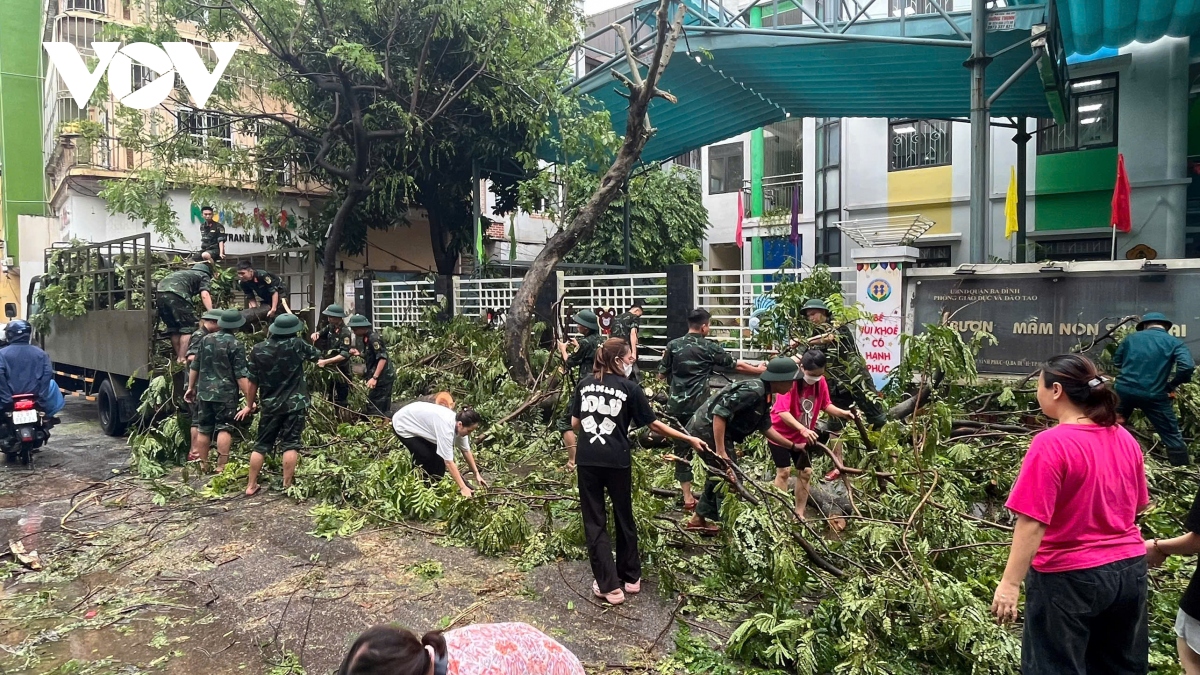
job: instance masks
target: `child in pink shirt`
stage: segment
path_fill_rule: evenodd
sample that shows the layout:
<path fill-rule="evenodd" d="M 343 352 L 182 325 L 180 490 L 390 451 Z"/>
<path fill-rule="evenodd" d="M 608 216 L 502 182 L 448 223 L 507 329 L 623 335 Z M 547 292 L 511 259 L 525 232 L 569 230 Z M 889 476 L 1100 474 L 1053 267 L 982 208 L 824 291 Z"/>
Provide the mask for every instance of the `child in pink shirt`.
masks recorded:
<path fill-rule="evenodd" d="M 1044 413 L 1059 423 L 1034 437 L 1006 505 L 1018 515 L 1008 562 L 991 607 L 1000 622 L 1016 621 L 1020 584 L 1026 581 L 1026 603 L 1022 647 L 1022 674 L 1148 673 L 1148 638 L 1145 546 L 1135 516 L 1150 503 L 1141 448 L 1128 432 L 1117 424 L 1117 397 L 1093 363 L 1084 356 L 1072 354 L 1052 358 L 1042 370 L 1036 395 Z"/>
<path fill-rule="evenodd" d="M 522 623 L 503 623 L 499 624 L 474 624 L 446 632 L 430 632 L 419 638 L 412 631 L 385 625 L 371 627 L 357 639 L 342 663 L 337 675 L 396 675 L 400 673 L 418 673 L 422 675 L 585 675 L 585 671 L 578 658 L 562 645 L 530 625 Z"/>
<path fill-rule="evenodd" d="M 793 444 L 789 448 L 767 441 L 776 470 L 775 487 L 786 492 L 788 478 L 793 466 L 796 472 L 795 493 L 795 511 L 800 520 L 804 519 L 812 472 L 811 459 L 806 446 L 811 442 L 822 440 L 821 435 L 816 431 L 819 413 L 823 411 L 832 416 L 849 419 L 853 417 L 853 413 L 834 406 L 831 401 L 827 383 L 824 377 L 826 362 L 825 354 L 818 350 L 809 350 L 799 359 L 803 378 L 796 382 L 788 392 L 777 396 L 771 412 L 772 428 Z"/>

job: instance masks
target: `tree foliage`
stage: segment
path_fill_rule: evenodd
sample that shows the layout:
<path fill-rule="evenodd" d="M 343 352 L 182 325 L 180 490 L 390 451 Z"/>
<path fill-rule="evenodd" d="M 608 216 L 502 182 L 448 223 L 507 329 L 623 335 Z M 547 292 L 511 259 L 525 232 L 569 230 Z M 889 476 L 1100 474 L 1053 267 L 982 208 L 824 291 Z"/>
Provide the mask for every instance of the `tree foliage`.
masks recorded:
<path fill-rule="evenodd" d="M 670 264 L 701 262 L 700 246 L 708 226 L 708 214 L 703 204 L 698 172 L 670 165 L 660 170 L 648 170 L 632 178 L 629 185 L 632 271 L 638 272 L 663 270 Z M 571 262 L 617 265 L 624 263 L 624 195 L 611 204 L 604 213 L 592 236 L 580 242 L 565 258 Z M 570 200 L 573 208 L 577 208 L 597 189 L 598 177 L 584 176 L 570 185 Z"/>

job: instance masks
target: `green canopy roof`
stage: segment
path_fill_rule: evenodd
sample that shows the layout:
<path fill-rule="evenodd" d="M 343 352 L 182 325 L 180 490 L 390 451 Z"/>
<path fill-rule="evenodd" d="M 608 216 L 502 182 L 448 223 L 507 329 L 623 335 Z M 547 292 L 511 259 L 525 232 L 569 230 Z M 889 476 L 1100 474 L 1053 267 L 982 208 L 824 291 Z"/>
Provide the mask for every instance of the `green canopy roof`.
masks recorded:
<path fill-rule="evenodd" d="M 1065 53 L 1091 54 L 1102 48 L 1118 48 L 1135 41 L 1145 43 L 1153 42 L 1165 36 L 1184 37 L 1200 33 L 1200 1 L 1194 0 L 1055 0 Z M 1017 0 L 1009 4 L 1027 5 L 1034 4 L 1035 0 Z"/>
<path fill-rule="evenodd" d="M 963 64 L 970 55 L 969 45 L 940 15 L 858 21 L 846 33 L 881 38 L 934 38 L 943 46 L 849 41 L 791 35 L 798 28 L 813 36 L 811 25 L 776 29 L 721 29 L 695 24 L 688 27 L 659 86 L 679 98 L 677 105 L 658 99 L 651 104 L 650 117 L 656 131 L 642 155 L 645 162 L 660 161 L 788 117 L 860 116 L 937 118 L 964 117 L 970 113 L 970 72 Z M 992 23 L 987 38 L 987 53 L 996 55 L 987 70 L 987 92 L 992 92 L 1022 66 L 1033 53 L 1027 42 L 1034 26 L 1045 22 L 1046 14 L 1043 4 L 1012 8 Z M 992 106 L 992 116 L 1052 117 L 1047 91 L 1037 68 L 1029 68 Z M 623 133 L 628 102 L 622 95 L 627 92 L 604 68 L 583 77 L 578 89 L 610 112 L 616 132 Z M 955 12 L 949 17 L 964 34 L 971 32 L 971 12 Z M 628 66 L 622 62 L 614 68 L 627 74 Z"/>

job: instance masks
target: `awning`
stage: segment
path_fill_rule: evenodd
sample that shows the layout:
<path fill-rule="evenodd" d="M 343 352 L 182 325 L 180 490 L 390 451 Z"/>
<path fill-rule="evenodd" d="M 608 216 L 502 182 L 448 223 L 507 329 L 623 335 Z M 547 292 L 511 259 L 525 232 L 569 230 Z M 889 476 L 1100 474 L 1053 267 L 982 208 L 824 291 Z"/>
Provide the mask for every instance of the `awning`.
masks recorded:
<path fill-rule="evenodd" d="M 1056 0 L 1057 10 L 1064 47 L 1067 53 L 1091 54 L 1102 48 L 1119 48 L 1132 42 L 1151 43 L 1165 36 L 1184 37 L 1200 33 L 1200 3 L 1195 0 Z M 1016 0 L 1010 4 L 1032 4 L 1033 0 Z"/>
<path fill-rule="evenodd" d="M 677 105 L 658 99 L 651 104 L 650 119 L 657 131 L 642 154 L 645 162 L 659 161 L 789 117 L 853 117 L 858 116 L 934 118 L 968 117 L 970 110 L 970 71 L 963 65 L 970 55 L 969 45 L 946 20 L 937 14 L 899 19 L 860 20 L 848 28 L 847 34 L 883 38 L 928 38 L 940 46 L 920 46 L 883 42 L 851 42 L 818 37 L 798 37 L 793 33 L 816 34 L 811 24 L 786 28 L 720 28 L 694 24 L 688 27 L 659 86 L 679 98 Z M 1033 27 L 1046 22 L 1045 6 L 1033 5 L 992 12 L 987 39 L 987 53 L 997 55 L 987 68 L 987 92 L 993 92 L 1034 54 L 1028 43 Z M 1038 68 L 1029 68 L 992 106 L 992 116 L 1051 117 L 1048 95 Z M 604 69 L 582 79 L 577 89 L 610 112 L 616 133 L 623 133 L 627 108 L 626 89 Z M 971 12 L 955 12 L 949 17 L 963 33 L 971 33 Z M 627 74 L 624 61 L 615 68 Z"/>

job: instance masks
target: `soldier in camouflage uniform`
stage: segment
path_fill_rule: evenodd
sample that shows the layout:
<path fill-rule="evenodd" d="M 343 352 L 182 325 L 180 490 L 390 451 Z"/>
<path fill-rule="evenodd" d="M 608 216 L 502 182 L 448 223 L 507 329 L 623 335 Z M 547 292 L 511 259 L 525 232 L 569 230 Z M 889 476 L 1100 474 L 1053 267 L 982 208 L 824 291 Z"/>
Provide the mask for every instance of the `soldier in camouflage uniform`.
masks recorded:
<path fill-rule="evenodd" d="M 202 339 L 195 358 L 189 366 L 189 385 L 184 398 L 187 403 L 197 402 L 198 433 L 194 453 L 206 468 L 213 435 L 217 436 L 218 461 L 217 470 L 222 471 L 227 461 L 232 442 L 232 433 L 236 428 L 235 417 L 238 411 L 239 391 L 248 395 L 250 383 L 244 348 L 232 332 L 246 324 L 239 310 L 228 309 L 222 312 L 217 324 L 221 331 L 206 336 Z"/>
<path fill-rule="evenodd" d="M 246 297 L 246 303 L 249 308 L 255 308 L 262 304 L 270 305 L 267 314 L 267 319 L 273 319 L 279 312 L 282 295 L 284 291 L 283 279 L 264 270 L 256 269 L 247 261 L 243 261 L 238 264 L 237 273 L 241 289 Z"/>
<path fill-rule="evenodd" d="M 362 356 L 366 366 L 367 384 L 370 407 L 366 414 L 388 416 L 391 406 L 394 381 L 394 370 L 387 351 L 387 346 L 380 335 L 372 329 L 372 323 L 364 316 L 355 313 L 348 321 L 349 327 L 361 341 L 362 349 L 352 348 L 349 353 L 353 356 Z"/>
<path fill-rule="evenodd" d="M 740 360 L 736 360 L 717 343 L 706 338 L 710 331 L 711 315 L 706 309 L 695 309 L 688 316 L 689 333 L 668 342 L 659 367 L 659 376 L 667 379 L 669 387 L 668 411 L 680 425 L 686 424 L 711 394 L 709 380 L 717 372 L 736 372 L 751 375 L 760 375 L 766 368 L 761 364 L 756 365 Z M 696 502 L 692 489 L 693 473 L 690 461 L 677 461 L 675 465 L 675 478 L 680 483 L 683 495 L 683 506 L 686 511 L 695 511 Z M 681 458 L 690 460 L 691 454 L 690 447 L 685 451 Z"/>
<path fill-rule="evenodd" d="M 200 259 L 213 263 L 225 257 L 225 245 L 227 238 L 224 227 L 214 219 L 214 212 L 212 207 L 206 205 L 201 208 L 203 221 L 200 227 Z"/>
<path fill-rule="evenodd" d="M 343 408 L 346 406 L 349 392 L 350 372 L 350 351 L 353 345 L 353 334 L 343 321 L 347 316 L 343 307 L 338 304 L 331 304 L 322 313 L 326 318 L 326 325 L 310 337 L 323 356 L 317 363 L 318 367 L 324 368 L 336 364 L 337 372 L 331 390 L 331 400 Z"/>
<path fill-rule="evenodd" d="M 202 338 L 219 330 L 218 323 L 222 312 L 215 310 L 209 310 L 201 317 L 200 328 L 191 334 L 188 349 L 186 355 L 186 362 L 190 365 L 196 358 Z M 199 420 L 196 403 L 190 403 L 189 412 L 191 422 L 190 431 L 190 439 L 191 447 L 195 448 L 199 427 Z M 189 460 L 195 460 L 199 457 L 189 455 Z"/>
<path fill-rule="evenodd" d="M 790 390 L 799 370 L 797 364 L 789 357 L 778 357 L 771 360 L 759 378 L 732 383 L 708 399 L 693 416 L 684 429 L 687 433 L 705 441 L 714 452 L 702 454 L 708 473 L 703 491 L 687 529 L 711 535 L 720 529 L 707 521 L 719 521 L 722 496 L 717 489 L 723 476 L 728 476 L 731 470 L 723 461 L 735 456 L 734 444 L 742 442 L 754 432 L 762 432 L 772 443 L 787 448 L 795 448 L 796 444 L 785 438 L 772 428 L 770 411 L 774 397 Z M 676 452 L 682 451 L 683 444 L 676 442 Z"/>
<path fill-rule="evenodd" d="M 575 314 L 572 318 L 582 336 L 574 341 L 576 350 L 568 356 L 565 342 L 559 341 L 557 345 L 560 355 L 565 362 L 568 376 L 574 375 L 576 383 L 592 372 L 596 353 L 605 338 L 600 332 L 596 314 L 591 310 L 584 309 Z M 568 404 L 556 423 L 556 429 L 562 435 L 568 454 L 567 470 L 574 470 L 577 439 L 571 424 L 570 404 Z"/>
<path fill-rule="evenodd" d="M 256 393 L 261 401 L 262 414 L 258 423 L 258 437 L 251 456 L 246 495 L 254 495 L 259 489 L 258 478 L 267 454 L 272 453 L 278 446 L 283 452 L 283 488 L 291 486 L 301 447 L 301 438 L 310 401 L 304 370 L 304 362 L 316 362 L 320 355 L 316 348 L 299 338 L 297 334 L 303 327 L 299 318 L 289 313 L 276 318 L 269 329 L 270 337 L 252 348 L 249 359 L 250 387 L 245 408 L 238 413 L 238 419 L 244 419 L 254 412 Z"/>
<path fill-rule="evenodd" d="M 638 352 L 640 321 L 644 311 L 642 303 L 634 300 L 627 311 L 615 317 L 610 330 L 610 337 L 622 339 L 629 344 L 634 362 L 633 371 L 630 376 L 635 382 L 640 380 L 640 370 L 638 366 Z"/>
<path fill-rule="evenodd" d="M 209 289 L 212 273 L 211 265 L 204 263 L 197 263 L 187 270 L 181 270 L 170 273 L 159 282 L 156 289 L 156 302 L 158 317 L 163 321 L 177 359 L 181 364 L 185 360 L 190 340 L 190 334 L 198 328 L 193 305 L 193 298 L 199 295 L 206 310 L 212 310 L 212 300 Z"/>

